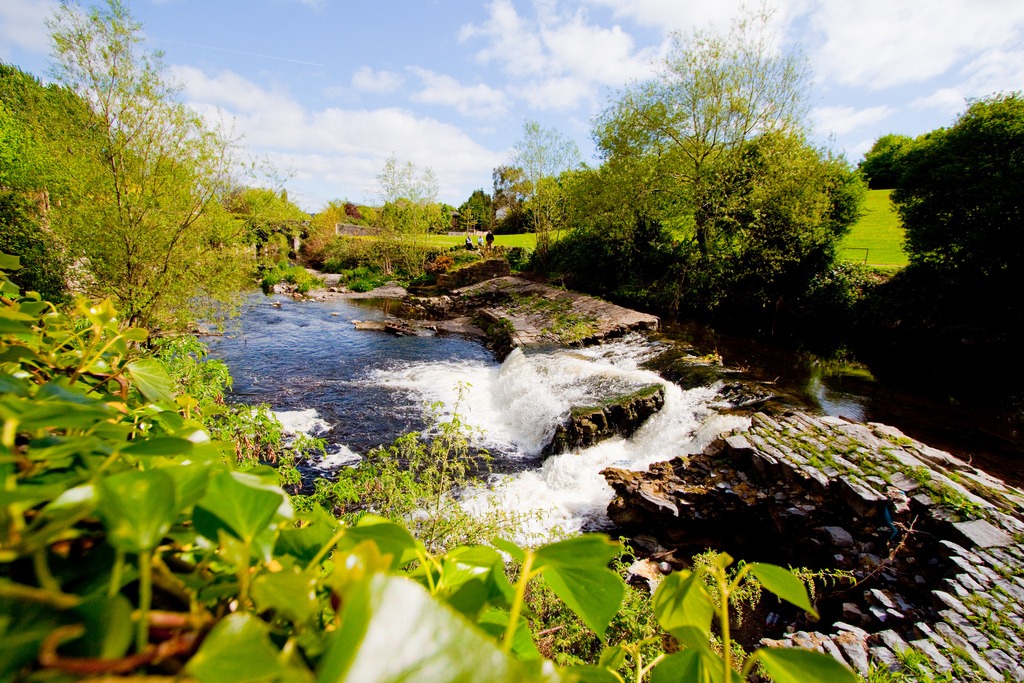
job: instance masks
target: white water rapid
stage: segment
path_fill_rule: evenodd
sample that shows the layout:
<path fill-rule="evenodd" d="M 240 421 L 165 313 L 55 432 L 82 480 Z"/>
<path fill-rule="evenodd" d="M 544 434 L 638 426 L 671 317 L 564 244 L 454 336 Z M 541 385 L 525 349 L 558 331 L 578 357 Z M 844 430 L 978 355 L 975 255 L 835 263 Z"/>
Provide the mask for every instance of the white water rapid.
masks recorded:
<path fill-rule="evenodd" d="M 746 424 L 746 418 L 719 415 L 711 409 L 717 390 L 713 387 L 684 390 L 638 365 L 658 352 L 659 348 L 638 336 L 584 349 L 525 353 L 515 349 L 500 366 L 480 361 L 435 361 L 406 363 L 371 373 L 366 381 L 410 393 L 426 403 L 441 403 L 441 420 L 456 410 L 474 432 L 473 444 L 493 451 L 503 465 L 520 464 L 522 472 L 494 476 L 489 489 L 465 493 L 464 506 L 482 516 L 495 507 L 525 519 L 521 542 L 537 542 L 556 535 L 607 525 L 605 510 L 614 493 L 599 473 L 605 467 L 643 470 L 655 462 L 698 452 L 722 432 Z M 537 468 L 524 468 L 535 464 L 543 448 L 551 439 L 557 424 L 567 417 L 572 407 L 596 403 L 600 398 L 628 392 L 655 382 L 666 386 L 665 406 L 629 439 L 615 438 L 592 447 L 549 457 Z"/>

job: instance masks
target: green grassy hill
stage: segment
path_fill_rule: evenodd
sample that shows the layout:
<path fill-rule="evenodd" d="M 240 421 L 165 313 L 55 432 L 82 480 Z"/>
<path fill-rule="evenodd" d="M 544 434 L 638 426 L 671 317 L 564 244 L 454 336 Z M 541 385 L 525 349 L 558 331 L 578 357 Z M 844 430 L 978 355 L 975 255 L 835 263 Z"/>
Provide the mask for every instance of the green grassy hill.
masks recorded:
<path fill-rule="evenodd" d="M 902 247 L 904 231 L 889 199 L 890 190 L 869 190 L 865 199 L 865 213 L 857 223 L 853 225 L 849 233 L 840 244 L 840 257 L 852 261 L 865 262 L 869 265 L 890 268 L 904 267 L 909 261 Z"/>

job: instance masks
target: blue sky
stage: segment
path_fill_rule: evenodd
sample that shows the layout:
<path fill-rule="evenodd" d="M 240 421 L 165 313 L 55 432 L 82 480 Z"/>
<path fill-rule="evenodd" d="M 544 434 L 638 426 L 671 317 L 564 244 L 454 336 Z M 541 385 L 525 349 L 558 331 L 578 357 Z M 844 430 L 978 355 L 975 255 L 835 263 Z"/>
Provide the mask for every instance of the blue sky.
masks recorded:
<path fill-rule="evenodd" d="M 333 199 L 373 202 L 377 175 L 389 155 L 434 170 L 440 183 L 440 199 L 458 206 L 475 188 L 491 189 L 491 169 L 506 161 L 527 117 L 575 138 L 585 160 L 595 162 L 589 123 L 621 86 L 651 73 L 652 63 L 665 53 L 671 31 L 727 25 L 740 7 L 739 0 L 243 0 L 134 0 L 130 5 L 152 48 L 163 50 L 170 75 L 184 85 L 183 98 L 206 115 L 227 117 L 250 155 L 268 160 L 283 178 L 290 197 L 311 212 Z M 878 136 L 891 132 L 915 135 L 952 123 L 968 98 L 1024 88 L 1024 3 L 1020 0 L 778 0 L 776 18 L 781 37 L 807 54 L 814 76 L 810 102 L 815 139 L 857 161 Z M 0 0 L 0 59 L 46 79 L 50 46 L 45 21 L 54 8 L 51 0 Z"/>

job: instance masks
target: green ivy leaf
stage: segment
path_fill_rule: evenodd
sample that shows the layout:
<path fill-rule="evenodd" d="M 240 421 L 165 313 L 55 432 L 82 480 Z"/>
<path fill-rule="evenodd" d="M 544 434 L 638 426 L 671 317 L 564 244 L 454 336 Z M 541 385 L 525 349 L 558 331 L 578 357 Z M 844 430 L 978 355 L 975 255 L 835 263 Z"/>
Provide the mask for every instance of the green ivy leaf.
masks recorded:
<path fill-rule="evenodd" d="M 689 649 L 668 656 L 656 665 L 651 674 L 651 683 L 723 683 L 724 661 L 706 647 Z M 729 677 L 731 682 L 741 683 L 741 679 L 739 675 L 731 671 Z"/>
<path fill-rule="evenodd" d="M 551 589 L 603 641 L 609 624 L 618 611 L 625 593 L 625 584 L 617 573 L 603 567 L 560 567 L 547 565 L 542 572 L 545 581 Z"/>
<path fill-rule="evenodd" d="M 125 454 L 139 457 L 188 455 L 194 446 L 191 442 L 185 439 L 170 437 L 155 437 L 134 441 L 121 451 Z"/>
<path fill-rule="evenodd" d="M 510 556 L 514 559 L 520 562 L 525 561 L 525 552 L 520 547 L 513 543 L 500 538 L 494 538 L 491 542 L 494 547 Z"/>
<path fill-rule="evenodd" d="M 856 683 L 860 678 L 830 655 L 798 648 L 761 648 L 753 654 L 776 683 Z"/>
<path fill-rule="evenodd" d="M 126 597 L 118 593 L 111 597 L 101 594 L 85 601 L 74 611 L 85 627 L 85 634 L 71 643 L 69 651 L 80 656 L 114 659 L 122 657 L 127 653 L 132 641 L 132 606 Z"/>
<path fill-rule="evenodd" d="M 317 580 L 315 576 L 297 569 L 286 569 L 279 572 L 262 572 L 253 580 L 252 597 L 259 611 L 270 609 L 282 616 L 298 623 L 308 622 L 317 611 L 318 605 L 316 590 Z"/>
<path fill-rule="evenodd" d="M 135 553 L 153 549 L 159 544 L 177 518 L 174 480 L 162 470 L 128 471 L 101 479 L 99 483 L 100 497 L 99 510 L 107 524 L 111 544 L 124 551 Z"/>
<path fill-rule="evenodd" d="M 812 606 L 804 583 L 788 570 L 773 564 L 759 563 L 754 563 L 750 566 L 750 573 L 754 575 L 763 587 L 782 599 L 812 614 L 817 618 L 817 613 Z"/>
<path fill-rule="evenodd" d="M 715 607 L 698 575 L 687 571 L 671 573 L 659 585 L 653 597 L 653 608 L 658 621 L 664 629 L 692 647 L 697 643 L 691 641 L 707 642 Z"/>
<path fill-rule="evenodd" d="M 452 610 L 431 598 L 421 586 L 406 579 L 379 574 L 352 587 L 345 596 L 341 627 L 334 631 L 327 651 L 321 661 L 317 680 L 321 683 L 339 683 L 343 681 L 384 683 L 415 680 L 419 683 L 463 680 L 484 683 L 524 682 L 546 680 L 540 673 L 501 652 L 493 641 L 488 639 Z"/>
<path fill-rule="evenodd" d="M 269 639 L 267 625 L 259 619 L 248 614 L 236 613 L 228 616 L 219 622 L 205 639 L 199 650 L 188 663 L 186 671 L 197 678 L 202 683 L 243 683 L 251 681 L 269 681 L 283 675 L 286 670 L 279 657 L 279 651 Z"/>
<path fill-rule="evenodd" d="M 372 515 L 364 515 L 355 526 L 349 528 L 338 544 L 340 549 L 349 550 L 361 543 L 368 540 L 376 544 L 382 555 L 390 555 L 392 559 L 391 567 L 397 569 L 416 559 L 418 543 L 408 530 L 401 526 L 383 518 Z"/>
<path fill-rule="evenodd" d="M 129 363 L 124 367 L 134 384 L 146 399 L 154 403 L 174 405 L 174 382 L 167 373 L 163 366 L 158 360 L 151 358 L 143 358 Z"/>
<path fill-rule="evenodd" d="M 204 496 L 196 505 L 193 515 L 197 530 L 204 536 L 214 541 L 218 541 L 218 530 L 223 529 L 243 541 L 251 543 L 254 538 L 268 527 L 275 514 L 286 498 L 282 490 L 269 488 L 256 478 L 237 472 L 223 472 L 211 478 Z"/>

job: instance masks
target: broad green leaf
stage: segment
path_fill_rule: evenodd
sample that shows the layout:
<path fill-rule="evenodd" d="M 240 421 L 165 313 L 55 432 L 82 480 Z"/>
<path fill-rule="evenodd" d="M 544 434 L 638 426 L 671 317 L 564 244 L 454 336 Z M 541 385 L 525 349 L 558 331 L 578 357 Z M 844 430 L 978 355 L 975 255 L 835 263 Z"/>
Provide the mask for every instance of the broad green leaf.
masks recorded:
<path fill-rule="evenodd" d="M 166 534 L 177 517 L 174 479 L 161 470 L 123 472 L 100 480 L 100 501 L 99 510 L 107 524 L 111 544 L 124 551 L 135 553 L 155 548 Z"/>
<path fill-rule="evenodd" d="M 305 522 L 301 527 L 296 526 L 285 528 L 278 534 L 274 551 L 275 555 L 285 555 L 293 557 L 300 563 L 304 565 L 308 563 L 329 543 L 341 526 L 337 519 L 329 515 L 321 508 L 317 507 L 311 512 L 299 517 L 298 522 Z M 329 551 L 324 557 L 330 557 Z"/>
<path fill-rule="evenodd" d="M 341 627 L 333 632 L 328 650 L 321 660 L 317 680 L 321 683 L 332 683 L 346 681 L 384 683 L 402 681 L 425 683 L 455 681 L 473 681 L 477 683 L 522 682 L 558 679 L 544 678 L 526 665 L 502 653 L 494 642 L 485 637 L 461 617 L 444 605 L 432 599 L 420 585 L 406 579 L 384 575 L 378 575 L 354 586 L 345 596 Z"/>
<path fill-rule="evenodd" d="M 250 543 L 261 531 L 265 530 L 284 501 L 284 491 L 268 489 L 257 479 L 235 472 L 223 472 L 212 477 L 207 486 L 206 494 L 196 505 L 193 517 L 197 529 L 201 534 L 214 541 L 218 540 L 218 530 L 223 528 L 236 537 Z"/>
<path fill-rule="evenodd" d="M 15 271 L 21 269 L 20 256 L 9 254 L 5 252 L 0 252 L 0 269 L 7 271 Z"/>
<path fill-rule="evenodd" d="M 860 680 L 853 672 L 829 655 L 799 648 L 761 648 L 753 654 L 776 683 L 855 683 Z"/>
<path fill-rule="evenodd" d="M 656 665 L 651 673 L 651 683 L 721 683 L 724 679 L 724 663 L 717 655 L 706 649 L 689 649 L 668 656 Z M 730 671 L 730 682 L 741 680 L 738 674 Z"/>
<path fill-rule="evenodd" d="M 512 639 L 511 651 L 514 656 L 523 661 L 534 661 L 542 659 L 541 655 L 534 641 L 529 622 L 525 617 L 520 616 L 519 622 L 513 632 Z M 476 623 L 479 629 L 488 635 L 496 642 L 500 641 L 506 630 L 510 614 L 500 609 L 491 608 L 484 612 Z"/>
<path fill-rule="evenodd" d="M 621 679 L 606 668 L 589 665 L 579 665 L 566 668 L 562 673 L 562 683 L 621 683 Z"/>
<path fill-rule="evenodd" d="M 510 555 L 514 559 L 520 562 L 525 561 L 525 552 L 518 546 L 513 543 L 500 538 L 496 538 L 491 541 L 495 548 Z"/>
<path fill-rule="evenodd" d="M 144 341 L 148 338 L 149 334 L 147 330 L 143 328 L 131 327 L 122 331 L 122 335 L 125 339 L 136 342 L 140 342 Z"/>
<path fill-rule="evenodd" d="M 219 622 L 204 640 L 202 645 L 186 666 L 186 671 L 197 678 L 202 683 L 243 683 L 251 681 L 271 681 L 284 674 L 285 668 L 281 661 L 278 650 L 270 640 L 267 625 L 259 619 L 248 614 L 236 613 L 229 615 Z"/>
<path fill-rule="evenodd" d="M 539 569 L 544 566 L 553 566 L 557 568 L 574 567 L 579 567 L 583 568 L 594 567 L 606 568 L 609 562 L 617 556 L 621 548 L 620 544 L 611 540 L 605 534 L 586 534 L 543 546 L 536 551 L 536 560 L 534 567 Z"/>
<path fill-rule="evenodd" d="M 32 404 L 32 407 L 21 415 L 19 421 L 21 429 L 29 432 L 41 429 L 69 429 L 86 431 L 96 426 L 98 422 L 104 421 L 115 415 L 115 410 L 104 405 L 84 406 L 77 403 L 62 401 L 47 401 L 49 402 Z"/>
<path fill-rule="evenodd" d="M 364 515 L 359 521 L 357 525 L 349 528 L 339 543 L 340 548 L 348 550 L 365 541 L 369 540 L 376 544 L 383 555 L 390 555 L 392 559 L 392 568 L 399 568 L 416 559 L 417 542 L 407 529 L 400 525 L 373 515 Z"/>
<path fill-rule="evenodd" d="M 260 612 L 270 609 L 279 615 L 300 623 L 308 621 L 316 612 L 318 605 L 316 593 L 316 576 L 297 570 L 286 569 L 279 572 L 262 572 L 253 580 L 252 593 L 253 600 Z"/>
<path fill-rule="evenodd" d="M 157 437 L 133 441 L 121 452 L 125 454 L 138 457 L 153 456 L 169 456 L 186 455 L 190 453 L 193 447 L 192 443 L 184 439 L 171 437 Z"/>
<path fill-rule="evenodd" d="M 206 465 L 198 463 L 189 463 L 187 464 L 176 464 L 159 468 L 174 479 L 176 501 L 175 506 L 178 511 L 183 511 L 196 504 L 205 494 L 206 486 L 210 476 L 210 470 Z"/>
<path fill-rule="evenodd" d="M 126 654 L 132 642 L 132 607 L 127 598 L 119 593 L 109 598 L 102 593 L 80 604 L 74 611 L 86 628 L 84 635 L 70 644 L 69 652 L 78 656 L 93 657 L 108 659 L 120 658 Z"/>
<path fill-rule="evenodd" d="M 803 582 L 788 570 L 773 564 L 754 563 L 750 566 L 750 573 L 754 575 L 763 587 L 782 599 L 816 616 L 818 615 L 810 603 L 806 587 Z"/>
<path fill-rule="evenodd" d="M 160 362 L 152 358 L 144 358 L 128 363 L 125 367 L 134 384 L 147 400 L 156 403 L 174 404 L 174 383 Z"/>
<path fill-rule="evenodd" d="M 555 594 L 595 632 L 603 642 L 609 624 L 620 608 L 625 592 L 625 584 L 618 574 L 602 566 L 592 567 L 569 566 L 561 567 L 549 565 L 541 571 L 545 581 Z"/>
<path fill-rule="evenodd" d="M 487 591 L 487 602 L 497 606 L 509 606 L 514 598 L 515 591 L 509 582 L 504 570 L 504 562 L 500 554 L 492 548 L 484 546 L 462 546 L 448 552 L 445 556 L 445 561 L 453 563 L 461 567 L 471 567 L 474 577 L 483 581 Z M 447 585 L 448 577 L 441 577 L 442 585 Z M 486 573 L 478 573 L 482 568 Z"/>
<path fill-rule="evenodd" d="M 41 643 L 58 624 L 56 611 L 42 606 L 28 603 L 18 605 L 0 602 L 0 669 L 0 681 L 18 680 L 12 675 L 27 664 L 36 660 Z M 4 579 L 0 578 L 0 586 L 11 583 Z"/>
<path fill-rule="evenodd" d="M 32 328 L 30 323 L 18 320 L 13 320 L 7 317 L 0 317 L 0 334 L 9 334 L 13 335 L 24 334 L 32 333 Z"/>
<path fill-rule="evenodd" d="M 534 568 L 541 571 L 547 583 L 560 599 L 571 609 L 603 640 L 609 623 L 618 610 L 625 592 L 625 586 L 620 576 L 607 568 L 608 563 L 618 554 L 620 546 L 603 534 L 588 534 L 540 547 L 537 551 Z"/>
<path fill-rule="evenodd" d="M 602 667 L 613 670 L 617 670 L 625 663 L 626 652 L 625 648 L 618 645 L 605 647 L 600 656 L 598 664 Z"/>
<path fill-rule="evenodd" d="M 693 635 L 688 629 L 695 629 L 703 635 L 703 641 L 707 642 L 715 607 L 698 575 L 691 572 L 684 571 L 670 574 L 660 583 L 653 597 L 653 608 L 658 621 L 664 629 L 681 640 L 693 640 Z"/>

